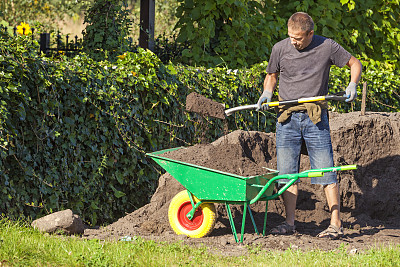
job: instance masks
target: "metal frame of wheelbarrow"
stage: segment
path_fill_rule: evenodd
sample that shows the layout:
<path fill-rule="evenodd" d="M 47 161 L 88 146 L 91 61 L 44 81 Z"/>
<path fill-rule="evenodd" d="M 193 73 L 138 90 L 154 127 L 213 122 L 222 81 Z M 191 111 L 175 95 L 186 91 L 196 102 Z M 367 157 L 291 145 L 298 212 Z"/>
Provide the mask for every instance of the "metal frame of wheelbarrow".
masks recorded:
<path fill-rule="evenodd" d="M 269 169 L 270 173 L 258 176 L 245 177 L 212 169 L 201 166 L 167 158 L 159 155 L 168 151 L 172 151 L 185 148 L 179 147 L 146 154 L 167 171 L 173 177 L 185 187 L 188 193 L 192 208 L 186 216 L 191 221 L 197 208 L 204 203 L 224 203 L 226 207 L 232 232 L 236 242 L 239 242 L 238 236 L 231 211 L 230 206 L 232 204 L 244 205 L 240 237 L 241 244 L 243 240 L 247 211 L 248 211 L 256 234 L 259 234 L 252 212 L 249 205 L 253 204 L 258 201 L 266 201 L 264 221 L 262 234 L 266 236 L 266 228 L 268 201 L 277 198 L 300 178 L 311 177 L 321 177 L 326 172 L 357 169 L 357 165 L 349 165 L 336 167 L 308 170 L 301 173 L 278 175 L 278 171 Z M 272 194 L 276 181 L 280 179 L 289 179 L 289 181 L 274 194 Z M 195 204 L 194 195 L 199 201 Z"/>

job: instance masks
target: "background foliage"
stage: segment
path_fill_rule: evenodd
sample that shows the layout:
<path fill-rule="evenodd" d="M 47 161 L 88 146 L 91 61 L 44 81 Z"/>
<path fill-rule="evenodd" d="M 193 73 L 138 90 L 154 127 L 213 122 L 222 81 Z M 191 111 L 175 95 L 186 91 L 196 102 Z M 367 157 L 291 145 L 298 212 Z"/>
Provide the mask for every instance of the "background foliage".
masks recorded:
<path fill-rule="evenodd" d="M 116 57 L 115 56 L 128 50 L 130 45 L 128 39 L 127 39 L 132 22 L 128 17 L 129 11 L 127 2 L 118 0 L 100 0 L 94 2 L 88 9 L 86 12 L 84 21 L 87 25 L 83 33 L 83 50 L 94 59 L 99 60 L 106 58 L 112 60 Z"/>
<path fill-rule="evenodd" d="M 374 60 L 397 62 L 399 58 L 399 43 L 400 39 L 399 32 L 400 1 L 396 0 L 391 1 L 379 0 L 342 0 L 338 1 L 316 0 L 293 1 L 283 0 L 279 0 L 276 6 L 276 16 L 288 19 L 293 12 L 298 11 L 308 12 L 316 24 L 316 33 L 334 39 L 355 55 L 365 59 L 370 58 Z"/>
<path fill-rule="evenodd" d="M 33 27 L 39 32 L 51 32 L 57 30 L 58 26 L 57 22 L 59 22 L 69 17 L 75 16 L 76 14 L 80 12 L 80 8 L 82 8 L 82 4 L 87 4 L 88 1 L 62 0 L 63 1 L 55 0 L 2 0 L 0 3 L 0 22 L 8 26 L 13 27 L 23 22 L 27 23 Z"/>
<path fill-rule="evenodd" d="M 274 14 L 274 10 L 270 1 L 262 2 L 243 0 L 225 0 L 215 1 L 201 0 L 197 1 L 189 0 L 179 0 L 180 4 L 176 14 L 179 19 L 175 27 L 179 30 L 177 42 L 188 42 L 190 48 L 183 51 L 183 62 L 194 65 L 201 65 L 214 66 L 220 64 L 224 64 L 233 68 L 238 67 L 249 66 L 267 59 L 273 44 L 275 40 L 279 40 L 283 36 L 282 30 L 285 26 L 285 22 L 283 18 L 277 18 Z"/>
<path fill-rule="evenodd" d="M 334 39 L 359 58 L 394 62 L 398 67 L 400 38 L 399 30 L 400 4 L 398 0 L 389 1 L 383 0 L 343 0 L 339 1 L 319 0 L 292 1 L 286 0 L 261 0 L 257 1 L 241 0 L 237 1 L 229 0 L 210 1 L 206 0 L 178 0 L 181 4 L 177 11 L 177 16 L 179 20 L 175 26 L 179 30 L 178 41 L 190 43 L 190 48 L 185 50 L 183 54 L 183 61 L 188 64 L 213 66 L 223 63 L 232 68 L 246 67 L 268 59 L 272 46 L 278 41 L 287 37 L 286 22 L 295 11 L 303 11 L 309 13 L 314 20 L 316 26 L 315 33 Z"/>
<path fill-rule="evenodd" d="M 173 29 L 178 18 L 174 15 L 179 4 L 176 0 L 170 1 L 162 0 L 160 1 L 155 1 L 155 23 L 154 27 L 155 37 L 159 39 L 162 35 L 163 37 L 172 39 L 170 38 L 177 33 Z M 128 2 L 131 12 L 129 18 L 134 22 L 131 30 L 130 35 L 134 41 L 138 43 L 139 38 L 140 26 L 140 0 L 132 0 Z"/>

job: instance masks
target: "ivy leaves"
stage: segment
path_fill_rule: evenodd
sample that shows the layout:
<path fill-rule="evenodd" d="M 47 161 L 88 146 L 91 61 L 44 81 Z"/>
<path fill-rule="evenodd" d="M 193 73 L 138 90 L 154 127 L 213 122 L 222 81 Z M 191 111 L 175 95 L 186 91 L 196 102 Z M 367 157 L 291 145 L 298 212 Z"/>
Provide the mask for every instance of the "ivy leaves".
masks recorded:
<path fill-rule="evenodd" d="M 129 18 L 129 13 L 128 6 L 126 1 L 112 0 L 101 0 L 95 1 L 85 14 L 85 18 L 84 21 L 87 25 L 84 32 L 83 43 L 84 51 L 94 59 L 97 60 L 101 60 L 107 58 L 111 61 L 115 60 L 116 56 L 128 50 L 130 44 L 129 43 L 127 37 L 129 33 L 132 22 Z"/>
<path fill-rule="evenodd" d="M 256 1 L 239 0 L 239 1 L 226 0 L 214 1 L 202 0 L 198 1 L 186 0 L 180 0 L 181 4 L 177 10 L 178 21 L 175 28 L 180 29 L 177 41 L 190 43 L 190 48 L 183 51 L 182 63 L 197 64 L 208 66 L 223 65 L 227 65 L 232 68 L 243 66 L 249 66 L 267 59 L 268 54 L 273 45 L 270 41 L 272 36 L 277 34 L 276 30 L 279 26 L 270 28 L 270 24 L 273 23 L 273 9 L 270 8 L 269 3 L 262 5 Z"/>
<path fill-rule="evenodd" d="M 315 33 L 336 40 L 354 55 L 360 58 L 395 62 L 399 67 L 400 33 L 398 17 L 400 17 L 400 1 L 348 0 L 335 1 L 323 0 L 313 0 L 295 1 L 285 0 L 273 1 L 269 0 L 261 1 L 242 0 L 236 1 L 222 0 L 218 1 L 202 0 L 197 1 L 189 0 L 178 0 L 181 4 L 177 11 L 178 21 L 175 28 L 179 29 L 178 42 L 186 42 L 190 47 L 183 51 L 182 63 L 193 65 L 201 65 L 212 67 L 219 65 L 224 65 L 230 68 L 247 67 L 268 60 L 271 49 L 274 44 L 287 36 L 286 22 L 294 12 L 301 11 L 309 13 L 314 20 L 316 26 Z"/>

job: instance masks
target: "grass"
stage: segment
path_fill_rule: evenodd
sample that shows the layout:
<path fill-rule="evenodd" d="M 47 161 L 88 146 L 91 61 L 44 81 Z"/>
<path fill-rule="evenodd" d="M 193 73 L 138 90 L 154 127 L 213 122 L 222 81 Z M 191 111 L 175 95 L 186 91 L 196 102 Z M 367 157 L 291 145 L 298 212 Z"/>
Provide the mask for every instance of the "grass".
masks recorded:
<path fill-rule="evenodd" d="M 379 247 L 353 255 L 348 254 L 345 246 L 338 250 L 328 251 L 312 251 L 306 252 L 299 250 L 287 250 L 283 252 L 268 252 L 256 246 L 247 246 L 248 253 L 244 256 L 223 256 L 209 253 L 205 247 L 194 248 L 178 243 L 169 244 L 143 240 L 139 237 L 131 241 L 122 241 L 108 242 L 97 240 L 84 240 L 77 237 L 67 237 L 59 235 L 52 235 L 44 234 L 30 227 L 27 223 L 19 221 L 12 221 L 8 219 L 0 219 L 0 266 L 267 266 L 394 266 L 400 266 L 400 246 Z"/>

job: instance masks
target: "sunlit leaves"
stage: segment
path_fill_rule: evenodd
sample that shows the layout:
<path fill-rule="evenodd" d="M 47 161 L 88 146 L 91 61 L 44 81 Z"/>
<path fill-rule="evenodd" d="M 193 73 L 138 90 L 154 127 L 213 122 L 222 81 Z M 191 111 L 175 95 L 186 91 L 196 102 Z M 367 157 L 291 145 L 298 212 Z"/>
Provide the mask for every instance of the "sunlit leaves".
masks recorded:
<path fill-rule="evenodd" d="M 178 42 L 184 42 L 189 43 L 189 48 L 183 53 L 182 62 L 193 65 L 215 66 L 223 64 L 232 68 L 252 65 L 268 59 L 271 48 L 275 43 L 286 37 L 287 31 L 286 27 L 287 19 L 296 11 L 303 11 L 308 13 L 313 17 L 315 24 L 315 33 L 334 39 L 356 56 L 365 59 L 370 58 L 376 60 L 398 60 L 400 47 L 399 43 L 400 35 L 399 28 L 400 6 L 399 1 L 347 0 L 336 1 L 318 0 L 291 1 L 287 0 L 273 1 L 211 1 L 207 0 L 193 1 L 181 0 L 177 15 L 179 20 L 176 26 L 179 30 Z M 215 24 L 209 23 L 210 17 Z"/>
<path fill-rule="evenodd" d="M 189 43 L 191 47 L 183 52 L 182 62 L 197 65 L 214 66 L 220 64 L 227 65 L 231 67 L 248 66 L 267 59 L 267 53 L 258 53 L 260 45 L 264 47 L 263 51 L 270 50 L 273 44 L 269 41 L 271 35 L 276 35 L 275 27 L 270 28 L 270 24 L 275 24 L 280 22 L 273 19 L 273 9 L 268 1 L 262 5 L 255 1 L 239 0 L 241 1 L 213 1 L 203 0 L 199 1 L 185 0 L 181 0 L 181 4 L 178 10 L 177 14 L 179 18 L 176 28 L 180 29 L 177 41 Z"/>
<path fill-rule="evenodd" d="M 126 1 L 112 0 L 100 0 L 98 1 L 94 1 L 85 13 L 84 23 L 87 24 L 83 34 L 83 50 L 95 60 L 102 60 L 106 58 L 110 61 L 114 61 L 116 56 L 123 53 L 128 49 L 129 45 L 128 37 L 132 21 L 129 17 L 129 9 L 127 8 Z"/>

